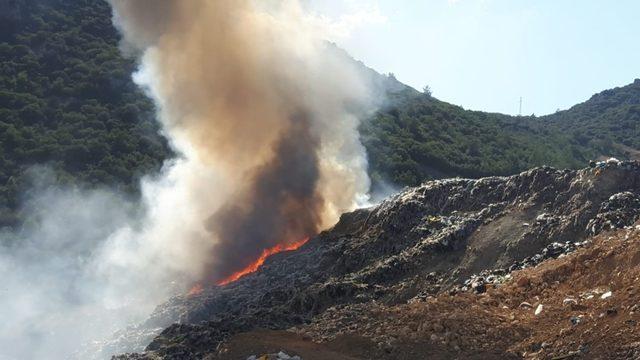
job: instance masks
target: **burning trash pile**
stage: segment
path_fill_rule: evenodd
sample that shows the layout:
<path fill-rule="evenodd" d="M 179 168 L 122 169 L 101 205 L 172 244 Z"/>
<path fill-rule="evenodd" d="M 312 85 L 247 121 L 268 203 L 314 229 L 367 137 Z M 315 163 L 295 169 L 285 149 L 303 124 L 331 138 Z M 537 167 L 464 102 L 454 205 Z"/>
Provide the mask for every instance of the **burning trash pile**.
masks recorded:
<path fill-rule="evenodd" d="M 226 285 L 232 282 L 237 280 L 242 277 L 256 271 L 263 265 L 267 258 L 275 254 L 286 251 L 292 251 L 296 250 L 305 244 L 310 238 L 305 238 L 305 239 L 289 244 L 279 244 L 274 246 L 274 247 L 263 250 L 262 254 L 256 260 L 246 267 L 217 282 L 217 285 L 222 286 Z"/>
<path fill-rule="evenodd" d="M 589 169 L 575 170 L 558 170 L 546 167 L 534 169 L 514 176 L 477 179 L 457 179 L 434 181 L 406 190 L 375 207 L 344 214 L 334 228 L 312 238 L 297 250 L 278 253 L 269 257 L 259 269 L 223 286 L 210 286 L 200 294 L 190 297 L 178 297 L 158 308 L 153 317 L 155 326 L 167 326 L 140 357 L 167 356 L 168 351 L 179 351 L 197 358 L 208 355 L 229 337 L 257 329 L 299 329 L 309 322 L 319 321 L 318 326 L 332 314 L 349 319 L 359 319 L 358 311 L 377 305 L 383 307 L 393 304 L 430 303 L 434 297 L 446 295 L 453 299 L 479 296 L 509 286 L 509 274 L 515 270 L 524 271 L 537 268 L 555 259 L 561 260 L 591 246 L 588 224 L 613 208 L 621 199 L 619 194 L 640 192 L 640 166 L 633 161 L 608 169 L 597 176 Z M 343 327 L 314 329 L 323 336 L 314 339 L 324 342 L 348 330 L 348 323 Z M 468 291 L 452 294 L 451 290 L 463 286 L 468 278 Z M 636 203 L 630 200 L 628 209 L 634 209 Z M 542 315 L 550 312 L 546 303 Z M 143 323 L 137 330 L 145 329 Z"/>

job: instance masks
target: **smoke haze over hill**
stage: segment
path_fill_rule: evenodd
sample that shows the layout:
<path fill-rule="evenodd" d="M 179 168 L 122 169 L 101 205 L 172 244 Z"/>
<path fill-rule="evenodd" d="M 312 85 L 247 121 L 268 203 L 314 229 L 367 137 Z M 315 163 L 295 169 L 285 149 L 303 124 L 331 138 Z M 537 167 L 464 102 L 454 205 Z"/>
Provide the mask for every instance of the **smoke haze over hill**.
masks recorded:
<path fill-rule="evenodd" d="M 34 177 L 42 186 L 33 189 L 24 210 L 34 220 L 17 233 L 9 232 L 4 235 L 6 247 L 0 260 L 0 272 L 5 280 L 4 296 L 0 302 L 4 321 L 0 329 L 0 358 L 68 358 L 82 343 L 101 339 L 131 322 L 139 320 L 170 295 L 184 292 L 198 280 L 212 284 L 256 259 L 266 247 L 294 242 L 333 224 L 341 213 L 367 201 L 368 181 L 365 152 L 357 136 L 358 118 L 371 110 L 367 88 L 353 64 L 327 50 L 320 29 L 306 23 L 303 10 L 295 0 L 257 5 L 250 1 L 112 1 L 115 23 L 124 34 L 123 51 L 139 58 L 140 67 L 134 78 L 156 102 L 164 132 L 180 157 L 166 163 L 161 175 L 143 179 L 140 205 L 115 191 L 60 187 L 42 169 L 34 171 Z M 75 355 L 84 359 L 94 354 L 82 352 Z"/>

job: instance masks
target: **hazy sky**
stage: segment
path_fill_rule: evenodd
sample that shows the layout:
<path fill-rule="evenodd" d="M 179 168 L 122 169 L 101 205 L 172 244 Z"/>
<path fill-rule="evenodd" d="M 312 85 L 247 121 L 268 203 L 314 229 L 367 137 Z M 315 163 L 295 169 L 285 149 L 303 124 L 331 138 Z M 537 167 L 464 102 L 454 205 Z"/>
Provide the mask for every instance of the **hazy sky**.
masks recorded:
<path fill-rule="evenodd" d="M 383 73 L 392 72 L 400 80 L 420 90 L 428 83 L 437 98 L 471 109 L 517 114 L 519 98 L 523 98 L 523 114 L 545 114 L 569 107 L 604 89 L 627 84 L 640 76 L 640 1 L 633 0 L 356 0 L 307 0 L 318 21 L 331 25 L 334 41 L 371 67 Z"/>

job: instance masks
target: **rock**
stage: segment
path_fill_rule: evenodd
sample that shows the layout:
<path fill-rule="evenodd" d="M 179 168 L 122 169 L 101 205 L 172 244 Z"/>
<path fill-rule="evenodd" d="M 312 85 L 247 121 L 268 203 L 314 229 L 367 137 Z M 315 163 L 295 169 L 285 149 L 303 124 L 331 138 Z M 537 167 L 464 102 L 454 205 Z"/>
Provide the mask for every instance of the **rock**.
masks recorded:
<path fill-rule="evenodd" d="M 604 293 L 600 296 L 600 299 L 604 299 L 603 300 L 611 297 L 612 296 L 612 292 L 610 291 L 608 291 Z"/>
<path fill-rule="evenodd" d="M 572 298 L 565 298 L 563 301 L 563 306 L 570 306 L 572 307 L 577 305 L 578 303 L 576 299 Z"/>

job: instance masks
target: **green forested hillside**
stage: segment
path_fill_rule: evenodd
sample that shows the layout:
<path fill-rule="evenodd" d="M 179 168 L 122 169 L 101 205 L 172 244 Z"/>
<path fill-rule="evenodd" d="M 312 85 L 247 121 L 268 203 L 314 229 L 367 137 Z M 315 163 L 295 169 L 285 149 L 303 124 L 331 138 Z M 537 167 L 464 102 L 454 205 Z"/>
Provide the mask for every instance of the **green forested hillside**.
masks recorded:
<path fill-rule="evenodd" d="M 568 110 L 538 118 L 533 116 L 519 117 L 468 110 L 438 100 L 428 95 L 406 90 L 404 94 L 396 94 L 394 102 L 363 125 L 361 131 L 370 159 L 371 174 L 374 182 L 382 180 L 398 185 L 414 185 L 428 178 L 451 176 L 475 177 L 512 174 L 532 167 L 544 165 L 573 168 L 587 165 L 589 160 L 604 156 L 637 157 L 635 150 L 640 148 L 640 138 L 638 128 L 640 121 L 640 80 L 636 80 L 633 84 L 594 95 L 591 99 Z"/>
<path fill-rule="evenodd" d="M 599 145 L 605 148 L 622 151 L 622 156 L 630 156 L 629 151 L 640 149 L 640 79 L 636 79 L 633 83 L 626 86 L 603 91 L 591 97 L 588 101 L 574 106 L 568 110 L 559 112 L 541 118 L 544 125 L 556 131 L 568 133 L 579 142 L 583 144 Z"/>
<path fill-rule="evenodd" d="M 20 200 L 19 193 L 24 184 L 24 170 L 34 164 L 48 164 L 55 169 L 60 181 L 80 181 L 87 184 L 108 184 L 134 192 L 138 176 L 158 168 L 169 153 L 167 143 L 158 133 L 159 128 L 153 117 L 153 105 L 133 83 L 130 77 L 136 65 L 121 56 L 117 47 L 119 36 L 111 24 L 110 9 L 106 2 L 97 0 L 7 0 L 1 0 L 0 21 L 2 31 L 0 37 L 0 225 L 9 225 L 15 222 L 15 211 Z"/>

